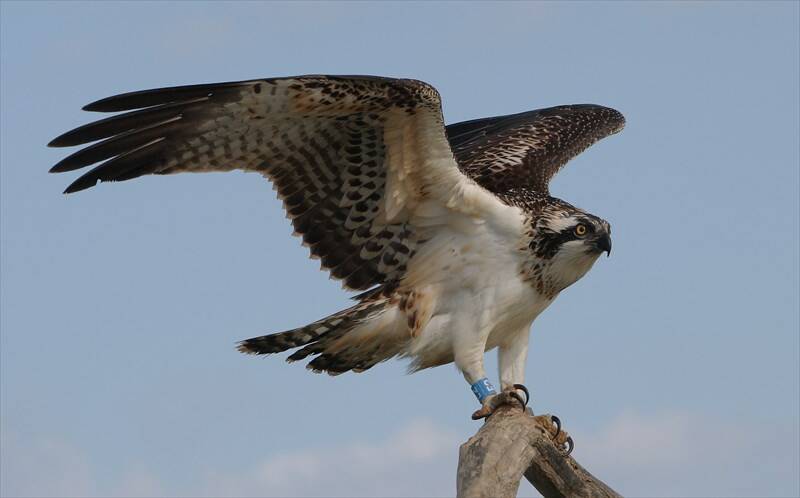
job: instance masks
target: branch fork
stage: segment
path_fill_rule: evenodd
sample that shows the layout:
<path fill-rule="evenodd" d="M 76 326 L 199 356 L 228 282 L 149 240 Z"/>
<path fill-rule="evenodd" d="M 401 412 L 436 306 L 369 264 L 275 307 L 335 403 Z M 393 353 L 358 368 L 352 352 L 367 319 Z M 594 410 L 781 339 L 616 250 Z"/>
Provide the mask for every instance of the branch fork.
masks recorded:
<path fill-rule="evenodd" d="M 457 497 L 462 498 L 512 498 L 516 496 L 520 481 L 523 475 L 545 498 L 622 498 L 619 494 L 587 471 L 562 449 L 558 447 L 567 438 L 563 432 L 554 442 L 553 437 L 559 435 L 550 416 L 535 416 L 529 411 L 522 411 L 516 402 L 497 408 L 477 433 L 460 447 L 457 477 Z"/>

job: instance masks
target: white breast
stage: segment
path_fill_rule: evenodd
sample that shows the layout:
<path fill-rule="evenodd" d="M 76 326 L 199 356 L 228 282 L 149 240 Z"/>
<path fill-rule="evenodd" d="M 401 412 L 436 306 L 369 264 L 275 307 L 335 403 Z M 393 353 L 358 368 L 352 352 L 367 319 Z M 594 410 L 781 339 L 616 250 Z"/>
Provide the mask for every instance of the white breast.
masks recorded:
<path fill-rule="evenodd" d="M 535 317 L 552 302 L 540 296 L 530 284 L 521 278 L 522 262 L 528 255 L 521 249 L 524 235 L 524 217 L 520 210 L 511 207 L 512 220 L 507 216 L 500 224 L 484 219 L 463 217 L 449 220 L 448 225 L 436 227 L 429 239 L 411 261 L 403 284 L 427 294 L 432 301 L 433 312 L 426 326 L 410 344 L 407 354 L 416 357 L 414 369 L 452 361 L 453 343 L 457 335 L 472 334 L 476 341 L 484 341 L 486 349 L 494 348 L 504 337 L 530 325 Z"/>

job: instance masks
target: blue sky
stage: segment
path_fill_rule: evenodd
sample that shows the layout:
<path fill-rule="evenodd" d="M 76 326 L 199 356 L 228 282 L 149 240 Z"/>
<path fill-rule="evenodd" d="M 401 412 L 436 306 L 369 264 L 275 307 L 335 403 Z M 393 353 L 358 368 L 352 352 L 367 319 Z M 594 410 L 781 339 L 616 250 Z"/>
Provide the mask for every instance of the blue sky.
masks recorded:
<path fill-rule="evenodd" d="M 307 258 L 265 180 L 241 173 L 150 177 L 63 197 L 60 192 L 75 176 L 46 173 L 65 152 L 44 147 L 51 138 L 94 117 L 79 107 L 106 95 L 153 87 L 311 73 L 372 74 L 423 79 L 440 89 L 448 122 L 584 101 L 614 107 L 625 113 L 628 128 L 577 157 L 552 184 L 553 193 L 612 222 L 615 253 L 562 295 L 534 324 L 527 370 L 535 411 L 557 413 L 575 439 L 577 460 L 625 494 L 637 496 L 800 496 L 798 253 L 800 3 L 794 2 L 556 3 L 32 3 L 0 3 L 1 119 L 1 364 L 2 496 L 348 496 L 444 496 L 453 494 L 457 446 L 479 428 L 469 417 L 476 404 L 461 376 L 450 366 L 405 376 L 403 362 L 386 363 L 362 375 L 317 376 L 277 358 L 252 358 L 236 353 L 235 340 L 305 324 L 346 305 L 348 296 Z M 536 493 L 524 482 L 520 494 Z"/>

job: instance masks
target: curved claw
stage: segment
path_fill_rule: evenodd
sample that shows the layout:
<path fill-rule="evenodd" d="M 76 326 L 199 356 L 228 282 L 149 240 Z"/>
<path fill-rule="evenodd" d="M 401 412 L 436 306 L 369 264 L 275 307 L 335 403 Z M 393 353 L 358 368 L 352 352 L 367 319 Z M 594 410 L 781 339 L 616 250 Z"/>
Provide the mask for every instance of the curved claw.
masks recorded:
<path fill-rule="evenodd" d="M 557 429 L 555 434 L 553 438 L 557 437 L 561 431 L 561 423 L 560 419 L 556 416 L 555 415 L 551 415 L 551 421 L 556 425 Z"/>
<path fill-rule="evenodd" d="M 525 406 L 527 402 L 523 401 L 520 395 L 513 391 L 507 394 L 511 397 L 512 397 L 518 401 L 519 401 L 522 406 L 522 408 L 523 412 L 527 411 Z"/>
<path fill-rule="evenodd" d="M 567 437 L 566 442 L 568 448 L 564 456 L 569 456 L 572 452 L 574 449 L 574 443 L 571 437 Z"/>
<path fill-rule="evenodd" d="M 526 401 L 523 404 L 523 406 L 527 406 L 527 405 L 530 400 L 530 394 L 528 390 L 525 385 L 519 384 L 513 384 L 513 388 L 521 390 L 525 393 L 526 397 Z"/>

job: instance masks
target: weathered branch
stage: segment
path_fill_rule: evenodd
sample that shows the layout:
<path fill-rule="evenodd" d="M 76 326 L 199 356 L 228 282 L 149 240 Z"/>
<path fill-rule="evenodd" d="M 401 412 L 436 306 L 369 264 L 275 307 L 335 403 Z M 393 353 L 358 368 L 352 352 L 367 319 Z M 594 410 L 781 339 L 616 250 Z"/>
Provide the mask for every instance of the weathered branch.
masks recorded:
<path fill-rule="evenodd" d="M 487 421 L 476 434 L 460 447 L 457 477 L 457 497 L 462 498 L 514 498 L 523 474 L 544 497 L 583 498 L 621 498 L 621 496 L 588 472 L 571 457 L 565 457 L 552 441 L 545 423 L 547 418 L 535 418 L 528 412 L 521 412 L 519 405 L 501 406 Z"/>

